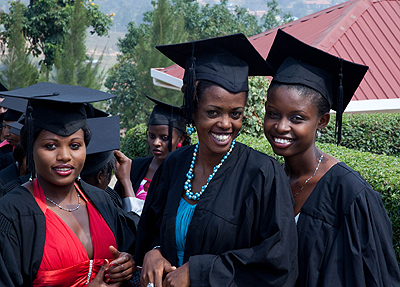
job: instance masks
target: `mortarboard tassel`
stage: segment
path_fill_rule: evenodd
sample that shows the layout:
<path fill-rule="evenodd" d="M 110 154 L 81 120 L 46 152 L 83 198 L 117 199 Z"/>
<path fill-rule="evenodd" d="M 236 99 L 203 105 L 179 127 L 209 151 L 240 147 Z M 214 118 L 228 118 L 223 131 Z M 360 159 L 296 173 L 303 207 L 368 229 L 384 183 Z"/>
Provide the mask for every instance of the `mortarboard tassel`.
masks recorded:
<path fill-rule="evenodd" d="M 168 149 L 170 153 L 172 150 L 172 145 L 173 129 L 173 108 L 171 105 L 171 115 L 168 121 L 168 125 L 169 129 L 168 134 Z"/>
<path fill-rule="evenodd" d="M 29 102 L 27 108 L 26 120 L 27 138 L 26 152 L 28 169 L 30 173 L 30 180 L 33 180 L 35 176 L 35 169 L 33 157 L 33 150 L 34 130 L 34 119 L 32 115 L 33 113 L 33 109 Z"/>
<path fill-rule="evenodd" d="M 342 72 L 343 66 L 343 59 L 339 58 L 340 66 L 339 81 L 339 85 L 337 93 L 336 117 L 335 136 L 336 138 L 337 136 L 337 145 L 339 145 L 341 141 L 342 124 L 343 106 L 343 99 L 344 95 L 343 90 L 343 70 Z"/>
<path fill-rule="evenodd" d="M 194 109 L 194 101 L 195 97 L 197 100 L 196 85 L 196 75 L 195 71 L 196 65 L 195 66 L 196 59 L 194 56 L 194 49 L 195 47 L 193 42 L 192 44 L 192 48 L 191 65 L 188 72 L 188 78 L 186 90 L 184 96 L 184 107 L 186 111 L 186 116 L 187 124 L 192 124 L 192 116 Z"/>

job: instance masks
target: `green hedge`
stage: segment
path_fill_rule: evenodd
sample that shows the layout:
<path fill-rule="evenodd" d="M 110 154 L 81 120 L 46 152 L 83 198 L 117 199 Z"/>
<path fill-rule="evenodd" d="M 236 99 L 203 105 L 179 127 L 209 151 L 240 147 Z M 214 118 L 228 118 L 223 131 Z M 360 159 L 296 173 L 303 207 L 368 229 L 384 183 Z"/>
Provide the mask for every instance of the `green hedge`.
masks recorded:
<path fill-rule="evenodd" d="M 345 147 L 362 151 L 366 151 L 375 153 L 400 157 L 400 113 L 378 113 L 376 114 L 343 114 L 342 135 L 342 140 L 340 145 Z M 321 135 L 318 139 L 319 142 L 336 144 L 335 133 L 335 115 L 332 115 L 329 125 L 323 130 Z"/>
<path fill-rule="evenodd" d="M 359 151 L 340 146 L 338 147 L 334 144 L 330 144 L 318 143 L 317 146 L 323 151 L 346 163 L 350 167 L 361 174 L 373 188 L 381 194 L 386 209 L 391 219 L 393 226 L 393 236 L 394 248 L 400 265 L 400 167 L 400 158 Z M 121 150 L 130 157 L 134 158 L 138 156 L 147 156 L 146 125 L 140 125 L 128 131 L 122 142 Z M 264 137 L 254 137 L 242 134 L 236 140 L 241 142 L 255 149 L 272 156 L 282 163 L 283 158 L 274 154 L 270 145 Z M 197 143 L 197 136 L 192 134 L 192 143 Z"/>

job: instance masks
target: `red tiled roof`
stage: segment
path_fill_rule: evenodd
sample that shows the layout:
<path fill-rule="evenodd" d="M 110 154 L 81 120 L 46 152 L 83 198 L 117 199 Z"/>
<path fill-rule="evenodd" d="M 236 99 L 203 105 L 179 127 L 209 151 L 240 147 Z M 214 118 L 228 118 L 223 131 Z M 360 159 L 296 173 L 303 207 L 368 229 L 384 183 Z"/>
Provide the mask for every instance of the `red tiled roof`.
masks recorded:
<path fill-rule="evenodd" d="M 281 26 L 279 28 L 308 44 L 330 53 L 351 61 L 369 66 L 369 70 L 354 95 L 353 100 L 400 99 L 400 1 L 394 0 L 373 1 L 369 0 L 351 0 L 323 10 Z M 276 28 L 248 38 L 264 58 L 267 56 L 278 28 Z M 183 69 L 176 65 L 156 70 L 178 78 L 183 79 Z"/>

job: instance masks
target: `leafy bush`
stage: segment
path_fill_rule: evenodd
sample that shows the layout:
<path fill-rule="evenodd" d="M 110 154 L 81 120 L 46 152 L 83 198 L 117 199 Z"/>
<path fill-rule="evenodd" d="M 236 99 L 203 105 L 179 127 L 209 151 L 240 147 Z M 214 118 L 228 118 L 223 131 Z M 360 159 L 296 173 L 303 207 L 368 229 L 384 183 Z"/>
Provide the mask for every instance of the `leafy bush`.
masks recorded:
<path fill-rule="evenodd" d="M 342 140 L 340 145 L 348 148 L 375 153 L 400 157 L 400 114 L 396 113 L 388 114 L 379 113 L 375 114 L 343 114 L 342 135 Z M 329 124 L 321 133 L 321 137 L 317 138 L 319 142 L 336 144 L 335 131 L 335 115 L 333 115 Z"/>
<path fill-rule="evenodd" d="M 254 136 L 263 136 L 263 125 L 265 110 L 265 106 L 264 108 L 268 88 L 269 86 L 269 80 L 264 77 L 250 77 L 249 80 L 249 89 L 248 98 L 243 117 L 243 122 L 242 133 Z"/>
<path fill-rule="evenodd" d="M 121 151 L 127 156 L 132 159 L 141 157 L 145 157 L 149 155 L 147 139 L 147 126 L 144 122 L 127 131 L 125 135 L 121 140 Z"/>

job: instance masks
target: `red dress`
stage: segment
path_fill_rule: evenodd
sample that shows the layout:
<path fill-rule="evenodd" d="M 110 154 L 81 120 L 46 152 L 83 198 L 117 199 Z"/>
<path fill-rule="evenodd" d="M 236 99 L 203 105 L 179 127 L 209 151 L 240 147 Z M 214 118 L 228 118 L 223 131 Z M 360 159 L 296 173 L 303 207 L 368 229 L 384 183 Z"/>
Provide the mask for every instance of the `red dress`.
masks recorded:
<path fill-rule="evenodd" d="M 33 283 L 33 286 L 69 286 L 73 287 L 78 286 L 83 286 L 93 280 L 103 264 L 105 259 L 108 259 L 111 263 L 112 257 L 109 251 L 109 245 L 116 246 L 116 241 L 113 233 L 99 212 L 87 199 L 75 183 L 75 187 L 81 196 L 82 199 L 86 201 L 89 218 L 89 224 L 94 253 L 94 259 L 90 260 L 84 247 L 76 235 L 64 221 L 55 213 L 47 207 L 45 196 L 43 191 L 36 179 L 33 183 L 35 200 L 45 215 L 46 221 L 46 236 L 43 256 L 39 270 Z"/>

